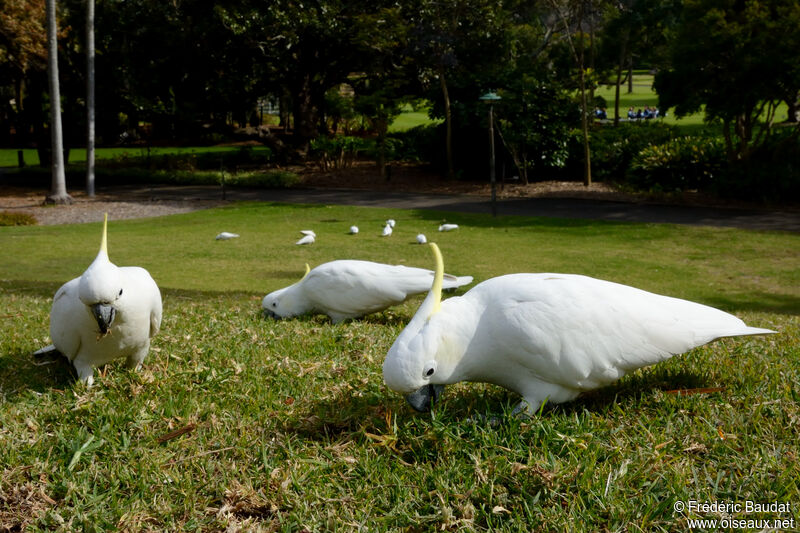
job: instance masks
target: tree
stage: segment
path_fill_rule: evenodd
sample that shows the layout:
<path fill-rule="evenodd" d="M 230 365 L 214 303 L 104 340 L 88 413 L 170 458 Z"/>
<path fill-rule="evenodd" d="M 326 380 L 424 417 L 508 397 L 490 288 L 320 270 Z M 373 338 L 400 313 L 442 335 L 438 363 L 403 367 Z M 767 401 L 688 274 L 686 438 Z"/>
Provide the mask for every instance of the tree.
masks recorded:
<path fill-rule="evenodd" d="M 583 26 L 587 17 L 593 14 L 586 0 L 550 0 L 552 8 L 562 23 L 563 33 L 578 71 L 578 87 L 581 110 L 581 126 L 583 141 L 584 162 L 583 169 L 583 181 L 585 186 L 590 186 L 592 182 L 591 171 L 591 155 L 589 137 L 589 113 L 587 97 L 588 87 L 586 57 L 586 36 Z"/>
<path fill-rule="evenodd" d="M 32 75 L 45 72 L 47 67 L 47 34 L 44 23 L 46 19 L 44 0 L 0 0 L 0 80 L 7 80 L 0 85 L 8 84 L 8 88 L 13 96 L 14 104 L 9 106 L 9 114 L 14 128 L 17 133 L 18 145 L 23 146 L 28 141 L 28 133 L 33 125 L 33 116 L 40 114 L 32 109 L 28 110 L 28 96 Z"/>
<path fill-rule="evenodd" d="M 51 136 L 52 180 L 50 193 L 46 198 L 46 203 L 63 204 L 72 203 L 72 197 L 67 193 L 66 184 L 61 115 L 60 95 L 58 73 L 58 53 L 56 4 L 55 0 L 46 0 L 47 37 L 48 47 L 48 80 L 49 84 L 51 120 L 50 124 Z"/>
<path fill-rule="evenodd" d="M 793 0 L 687 0 L 671 49 L 671 67 L 656 76 L 655 86 L 662 109 L 675 108 L 676 115 L 682 116 L 704 108 L 706 121 L 718 121 L 722 123 L 728 157 L 731 162 L 746 160 L 754 150 L 769 140 L 779 104 L 790 95 L 796 97 L 800 88 L 800 67 L 797 63 L 797 52 L 800 46 L 800 4 Z"/>
<path fill-rule="evenodd" d="M 442 2 L 438 0 L 417 0 L 404 6 L 406 18 L 408 22 L 408 53 L 418 65 L 418 76 L 423 87 L 430 88 L 432 100 L 440 102 L 439 114 L 445 121 L 445 141 L 448 179 L 455 176 L 453 145 L 454 102 L 474 106 L 478 96 L 498 83 L 503 64 L 508 58 L 505 54 L 508 45 L 505 31 L 508 27 L 508 12 L 503 10 L 503 6 L 488 0 L 459 0 L 455 2 Z M 433 90 L 439 93 L 439 97 L 433 97 Z"/>
<path fill-rule="evenodd" d="M 529 184 L 529 172 L 538 168 L 556 168 L 564 166 L 568 153 L 569 129 L 576 119 L 571 100 L 567 92 L 561 89 L 557 83 L 546 79 L 543 73 L 528 72 L 515 77 L 502 93 L 502 112 L 498 113 L 501 136 L 514 161 L 523 184 Z"/>

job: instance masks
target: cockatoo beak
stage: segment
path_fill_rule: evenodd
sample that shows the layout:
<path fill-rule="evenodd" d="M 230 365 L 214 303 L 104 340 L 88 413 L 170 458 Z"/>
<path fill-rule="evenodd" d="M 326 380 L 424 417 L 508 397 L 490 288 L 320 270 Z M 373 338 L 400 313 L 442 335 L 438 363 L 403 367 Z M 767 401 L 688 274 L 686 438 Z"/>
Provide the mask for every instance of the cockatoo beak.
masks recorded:
<path fill-rule="evenodd" d="M 443 392 L 445 387 L 444 385 L 438 385 L 428 384 L 414 392 L 405 396 L 408 403 L 418 412 L 428 412 L 437 401 Z"/>
<path fill-rule="evenodd" d="M 92 313 L 98 325 L 101 334 L 105 335 L 109 331 L 114 320 L 116 312 L 114 306 L 107 304 L 94 304 L 91 308 Z"/>

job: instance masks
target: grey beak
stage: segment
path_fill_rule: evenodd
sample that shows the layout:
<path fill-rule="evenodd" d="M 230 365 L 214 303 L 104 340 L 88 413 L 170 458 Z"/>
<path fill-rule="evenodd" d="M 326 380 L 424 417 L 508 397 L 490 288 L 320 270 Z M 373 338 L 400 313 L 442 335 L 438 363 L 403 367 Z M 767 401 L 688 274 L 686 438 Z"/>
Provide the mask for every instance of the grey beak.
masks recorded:
<path fill-rule="evenodd" d="M 276 320 L 280 320 L 284 318 L 282 317 L 271 310 L 269 309 L 264 309 L 264 314 L 269 317 Z"/>
<path fill-rule="evenodd" d="M 115 309 L 112 305 L 106 304 L 96 304 L 91 307 L 92 313 L 99 327 L 101 334 L 106 334 L 109 330 L 115 318 Z"/>
<path fill-rule="evenodd" d="M 436 403 L 443 392 L 445 387 L 444 385 L 436 385 L 430 384 L 422 387 L 416 391 L 405 396 L 408 403 L 418 412 L 426 412 L 430 411 L 431 407 Z"/>

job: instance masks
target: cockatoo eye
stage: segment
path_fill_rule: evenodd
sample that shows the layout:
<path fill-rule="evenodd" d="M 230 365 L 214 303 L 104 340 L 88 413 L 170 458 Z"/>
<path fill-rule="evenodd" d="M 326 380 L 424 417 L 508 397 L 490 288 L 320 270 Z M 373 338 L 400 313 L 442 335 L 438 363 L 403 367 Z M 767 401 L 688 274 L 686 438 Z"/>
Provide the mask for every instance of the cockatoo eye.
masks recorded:
<path fill-rule="evenodd" d="M 277 302 L 273 302 L 272 305 L 272 307 L 277 307 Z"/>
<path fill-rule="evenodd" d="M 424 377 L 428 378 L 432 376 L 435 372 L 436 370 L 437 364 L 435 360 L 431 360 L 426 363 L 424 367 L 423 372 Z"/>

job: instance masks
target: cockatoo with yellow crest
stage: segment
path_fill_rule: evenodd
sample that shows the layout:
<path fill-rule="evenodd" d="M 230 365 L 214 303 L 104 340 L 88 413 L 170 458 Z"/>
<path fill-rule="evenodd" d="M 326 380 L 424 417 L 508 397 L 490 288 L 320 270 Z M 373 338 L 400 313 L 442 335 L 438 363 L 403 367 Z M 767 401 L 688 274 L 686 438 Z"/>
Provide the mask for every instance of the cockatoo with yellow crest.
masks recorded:
<path fill-rule="evenodd" d="M 399 265 L 391 265 L 359 260 L 336 260 L 318 266 L 311 270 L 306 264 L 306 274 L 300 281 L 290 286 L 272 292 L 263 298 L 262 305 L 265 313 L 275 318 L 287 318 L 314 312 L 328 315 L 336 323 L 349 318 L 355 318 L 383 310 L 403 302 L 412 295 L 423 293 L 430 289 L 435 273 L 430 270 Z M 458 277 L 442 273 L 442 288 L 454 288 L 471 283 L 473 278 L 469 276 Z"/>
<path fill-rule="evenodd" d="M 512 274 L 485 280 L 461 296 L 441 301 L 443 262 L 438 246 L 431 244 L 436 261 L 436 274 L 431 290 L 413 318 L 391 347 L 383 365 L 384 381 L 389 388 L 403 394 L 415 409 L 426 412 L 441 393 L 444 385 L 465 381 L 493 383 L 519 393 L 524 399 L 514 412 L 533 415 L 544 402 L 560 403 L 574 399 L 582 392 L 607 385 L 638 368 L 654 364 L 722 337 L 768 334 L 775 331 L 747 326 L 739 318 L 706 305 L 651 293 L 628 286 L 579 275 L 559 274 Z"/>
<path fill-rule="evenodd" d="M 104 219 L 100 251 L 92 263 L 82 275 L 66 283 L 56 292 L 50 314 L 50 334 L 53 344 L 36 352 L 36 356 L 58 351 L 74 365 L 80 380 L 91 386 L 93 382 L 93 368 L 124 357 L 129 368 L 138 368 L 148 354 L 151 338 L 159 332 L 162 316 L 162 301 L 159 289 L 147 270 L 139 267 L 118 267 L 109 260 L 107 248 L 107 214 Z"/>

